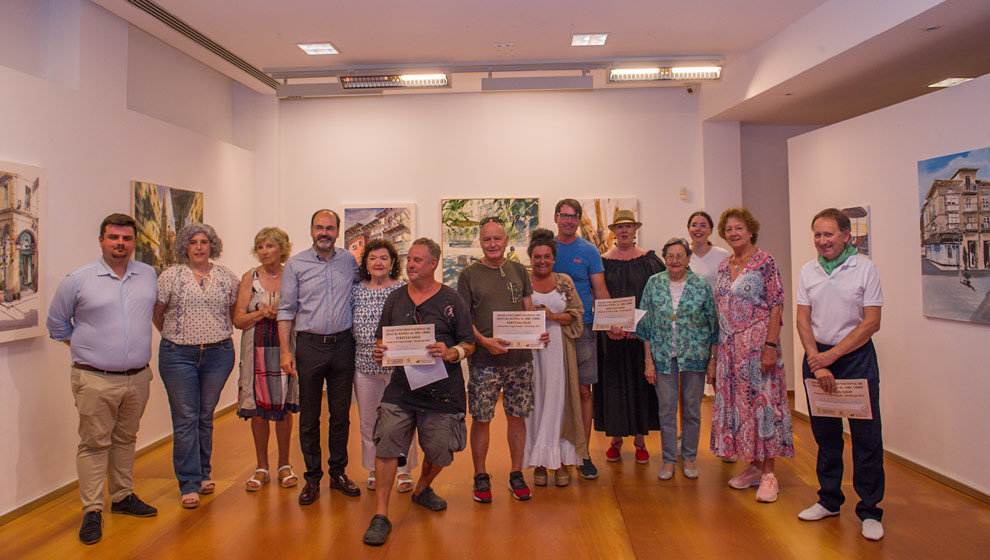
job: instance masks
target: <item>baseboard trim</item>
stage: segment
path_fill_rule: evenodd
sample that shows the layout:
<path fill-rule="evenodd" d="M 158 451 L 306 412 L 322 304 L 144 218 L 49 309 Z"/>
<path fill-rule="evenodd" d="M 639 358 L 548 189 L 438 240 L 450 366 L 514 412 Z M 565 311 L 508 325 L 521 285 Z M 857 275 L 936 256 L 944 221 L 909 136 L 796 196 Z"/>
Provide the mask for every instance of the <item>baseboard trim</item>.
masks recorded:
<path fill-rule="evenodd" d="M 884 454 L 885 458 L 912 470 L 948 487 L 971 497 L 984 503 L 990 504 L 990 495 L 970 486 L 924 466 L 912 460 L 906 458 L 897 453 L 885 449 Z M 805 413 L 792 409 L 792 416 L 804 421 L 810 422 L 809 416 Z M 848 433 L 844 432 L 843 436 L 848 442 L 850 437 Z"/>
<path fill-rule="evenodd" d="M 78 478 L 4 514 L 0 515 L 0 526 L 1 526 L 27 513 L 43 506 L 78 488 Z M 156 449 L 172 442 L 173 436 L 171 433 L 136 450 L 135 456 L 140 457 Z M 236 409 L 236 402 L 215 411 L 214 418 L 217 418 Z"/>

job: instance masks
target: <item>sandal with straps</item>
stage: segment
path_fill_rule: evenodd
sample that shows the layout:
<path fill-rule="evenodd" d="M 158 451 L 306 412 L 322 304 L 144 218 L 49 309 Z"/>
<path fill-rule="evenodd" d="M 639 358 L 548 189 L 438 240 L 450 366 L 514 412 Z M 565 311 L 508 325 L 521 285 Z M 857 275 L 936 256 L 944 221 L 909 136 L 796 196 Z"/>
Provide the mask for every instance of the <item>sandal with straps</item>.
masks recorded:
<path fill-rule="evenodd" d="M 270 476 L 268 469 L 258 468 L 254 472 L 251 478 L 246 482 L 246 486 L 245 488 L 247 492 L 258 492 L 263 486 L 269 482 Z M 257 476 L 259 472 L 263 475 L 261 477 Z"/>
<path fill-rule="evenodd" d="M 400 473 L 397 478 L 398 482 L 397 491 L 400 493 L 404 493 L 411 492 L 414 488 L 414 481 L 412 475 L 408 473 Z"/>
<path fill-rule="evenodd" d="M 188 509 L 194 509 L 200 506 L 200 499 L 198 493 L 191 493 L 189 494 L 183 494 L 180 499 L 180 502 L 183 508 Z"/>
<path fill-rule="evenodd" d="M 201 488 L 198 493 L 204 495 L 211 494 L 215 491 L 216 485 L 213 480 L 205 480 L 201 482 Z"/>
<path fill-rule="evenodd" d="M 277 471 L 280 485 L 284 488 L 291 488 L 296 486 L 298 482 L 298 477 L 294 472 L 291 466 L 287 464 L 279 467 Z M 285 471 L 289 471 L 283 477 L 282 473 Z"/>

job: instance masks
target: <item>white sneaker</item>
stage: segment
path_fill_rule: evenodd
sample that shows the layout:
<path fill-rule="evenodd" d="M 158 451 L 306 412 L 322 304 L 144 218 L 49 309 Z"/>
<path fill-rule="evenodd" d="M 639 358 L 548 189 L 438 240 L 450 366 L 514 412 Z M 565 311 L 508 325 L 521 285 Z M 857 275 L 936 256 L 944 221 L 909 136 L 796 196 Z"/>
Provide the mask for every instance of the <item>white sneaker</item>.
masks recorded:
<path fill-rule="evenodd" d="M 884 535 L 883 527 L 880 521 L 873 519 L 865 519 L 862 523 L 862 534 L 865 539 L 872 541 L 878 541 L 882 539 Z"/>
<path fill-rule="evenodd" d="M 815 504 L 799 513 L 798 518 L 803 521 L 817 521 L 829 517 L 839 515 L 839 511 L 832 511 L 828 510 L 819 503 L 815 503 Z"/>

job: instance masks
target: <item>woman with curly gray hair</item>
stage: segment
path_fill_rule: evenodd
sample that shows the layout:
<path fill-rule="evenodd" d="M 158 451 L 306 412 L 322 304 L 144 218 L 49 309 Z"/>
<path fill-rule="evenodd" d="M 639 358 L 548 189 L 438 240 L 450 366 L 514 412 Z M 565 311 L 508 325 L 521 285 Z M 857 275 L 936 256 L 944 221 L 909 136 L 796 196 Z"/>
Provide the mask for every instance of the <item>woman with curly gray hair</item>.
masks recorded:
<path fill-rule="evenodd" d="M 224 266 L 215 264 L 210 260 L 221 256 L 222 242 L 210 225 L 193 223 L 183 227 L 177 234 L 174 247 L 177 264 L 163 271 L 158 281 L 158 297 L 154 309 L 153 322 L 162 335 L 159 353 L 159 371 L 168 396 L 173 426 L 173 462 L 181 493 L 181 505 L 186 508 L 199 507 L 199 494 L 209 494 L 215 490 L 210 464 L 212 445 L 213 414 L 223 387 L 233 367 L 235 354 L 231 338 L 239 278 Z"/>

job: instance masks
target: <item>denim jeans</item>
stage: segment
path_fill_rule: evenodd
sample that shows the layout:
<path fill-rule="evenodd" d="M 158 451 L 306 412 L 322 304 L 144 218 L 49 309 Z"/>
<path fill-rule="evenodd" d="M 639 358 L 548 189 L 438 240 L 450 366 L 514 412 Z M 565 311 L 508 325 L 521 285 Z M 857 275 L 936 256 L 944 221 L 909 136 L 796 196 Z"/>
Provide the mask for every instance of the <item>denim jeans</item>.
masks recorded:
<path fill-rule="evenodd" d="M 679 399 L 683 402 L 681 455 L 686 462 L 696 460 L 700 434 L 701 404 L 705 383 L 705 372 L 679 372 L 677 359 L 672 357 L 669 374 L 658 373 L 655 387 L 659 402 L 659 416 L 661 428 L 661 444 L 664 463 L 676 464 L 678 455 L 677 444 L 677 412 Z"/>
<path fill-rule="evenodd" d="M 234 365 L 235 355 L 232 341 L 228 338 L 221 346 L 202 349 L 198 346 L 178 345 L 162 338 L 159 351 L 159 371 L 168 396 L 173 426 L 173 463 L 181 494 L 195 493 L 200 489 L 202 481 L 210 480 L 211 468 L 213 417 L 221 392 Z"/>

